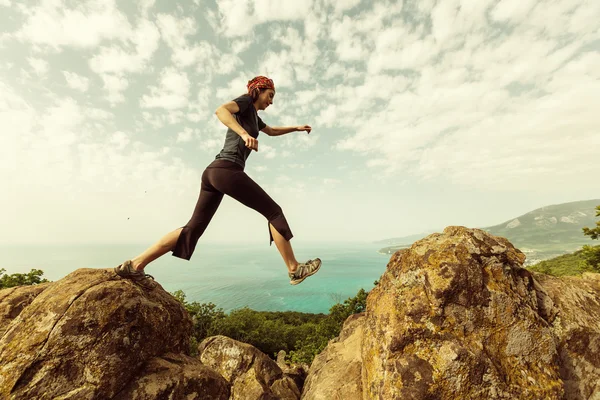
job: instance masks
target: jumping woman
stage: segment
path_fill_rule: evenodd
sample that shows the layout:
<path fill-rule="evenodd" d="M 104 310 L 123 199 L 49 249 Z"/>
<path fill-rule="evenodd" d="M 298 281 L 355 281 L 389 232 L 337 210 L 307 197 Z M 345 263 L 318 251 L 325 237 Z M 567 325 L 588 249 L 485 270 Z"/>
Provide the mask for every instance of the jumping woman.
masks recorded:
<path fill-rule="evenodd" d="M 322 264 L 319 258 L 300 263 L 296 260 L 290 242 L 293 235 L 280 206 L 256 183 L 244 171 L 245 163 L 252 150 L 258 151 L 258 140 L 259 130 L 270 136 L 277 136 L 296 131 L 305 131 L 310 134 L 311 127 L 307 125 L 294 127 L 270 127 L 264 123 L 258 115 L 257 111 L 264 110 L 273 103 L 275 88 L 272 80 L 263 76 L 257 76 L 247 83 L 248 92 L 218 107 L 215 113 L 221 122 L 228 128 L 223 148 L 212 163 L 207 166 L 202 175 L 200 194 L 191 218 L 186 225 L 167 234 L 138 256 L 114 268 L 118 275 L 145 285 L 150 283 L 149 278 L 155 279 L 144 272 L 144 268 L 151 262 L 170 251 L 174 257 L 190 260 L 198 240 L 204 232 L 220 204 L 225 194 L 260 213 L 267 219 L 271 245 L 274 241 L 287 267 L 291 285 L 296 285 L 317 272 Z"/>

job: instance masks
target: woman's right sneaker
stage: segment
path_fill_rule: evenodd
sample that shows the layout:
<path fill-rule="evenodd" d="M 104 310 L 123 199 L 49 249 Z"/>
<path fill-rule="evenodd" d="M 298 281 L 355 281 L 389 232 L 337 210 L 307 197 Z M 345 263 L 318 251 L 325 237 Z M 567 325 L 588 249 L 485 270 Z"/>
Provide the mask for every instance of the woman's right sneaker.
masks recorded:
<path fill-rule="evenodd" d="M 321 264 L 321 260 L 317 257 L 316 259 L 307 261 L 299 264 L 295 272 L 289 273 L 290 281 L 290 285 L 296 285 L 300 283 L 305 279 L 310 276 L 315 274 L 320 268 Z"/>

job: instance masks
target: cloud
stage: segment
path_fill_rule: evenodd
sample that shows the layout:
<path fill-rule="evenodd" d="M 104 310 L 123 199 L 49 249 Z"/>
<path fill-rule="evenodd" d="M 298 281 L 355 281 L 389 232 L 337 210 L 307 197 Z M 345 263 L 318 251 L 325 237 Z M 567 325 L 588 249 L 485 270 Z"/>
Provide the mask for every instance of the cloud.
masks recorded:
<path fill-rule="evenodd" d="M 39 77 L 43 77 L 47 74 L 49 67 L 49 66 L 48 62 L 42 59 L 29 57 L 27 60 L 28 60 L 29 64 L 34 71 L 38 76 Z"/>
<path fill-rule="evenodd" d="M 113 74 L 121 76 L 126 73 L 137 73 L 143 71 L 154 53 L 158 47 L 158 42 L 160 38 L 160 33 L 154 24 L 147 20 L 140 20 L 138 25 L 135 30 L 128 30 L 125 35 L 121 38 L 125 43 L 125 47 L 118 45 L 104 46 L 100 47 L 99 53 L 93 56 L 89 63 L 91 69 L 98 74 Z M 133 47 L 134 51 L 129 49 Z"/>
<path fill-rule="evenodd" d="M 185 72 L 178 71 L 174 68 L 170 67 L 162 71 L 160 78 L 160 87 L 153 86 L 149 88 L 151 94 L 142 96 L 140 103 L 141 108 L 162 108 L 168 110 L 172 110 L 184 107 L 188 105 L 188 99 L 190 87 L 190 82 Z"/>
<path fill-rule="evenodd" d="M 588 31 L 575 31 L 553 37 L 543 33 L 535 15 L 546 6 L 529 2 L 501 2 L 494 6 L 489 2 L 478 3 L 475 9 L 463 7 L 457 1 L 443 1 L 436 5 L 424 3 L 418 6 L 432 19 L 432 32 L 423 29 L 420 22 L 406 23 L 401 20 L 362 40 L 357 28 L 364 25 L 358 21 L 352 26 L 343 18 L 332 29 L 332 38 L 336 43 L 338 56 L 343 61 L 352 60 L 372 43 L 376 50 L 364 59 L 369 73 L 360 84 L 324 92 L 331 101 L 320 110 L 317 122 L 325 126 L 345 125 L 357 131 L 336 142 L 338 150 L 351 150 L 370 157 L 369 166 L 383 171 L 390 178 L 403 171 L 428 180 L 446 176 L 456 183 L 487 188 L 528 185 L 533 175 L 538 182 L 546 181 L 566 164 L 573 165 L 575 170 L 590 170 L 583 165 L 586 161 L 578 155 L 585 140 L 589 143 L 600 121 L 591 111 L 599 105 L 591 93 L 598 88 L 598 73 L 590 70 L 598 55 L 597 49 L 587 47 L 600 37 L 588 24 Z M 575 17 L 589 22 L 589 14 L 600 16 L 600 7 L 582 2 L 577 5 L 564 1 L 552 3 L 552 13 L 560 14 L 564 26 L 587 26 L 574 22 Z M 558 157 L 551 153 L 564 145 L 563 136 L 568 132 L 578 132 Z M 341 75 L 345 69 L 341 64 L 330 66 L 325 75 L 329 78 Z M 351 51 L 348 58 L 343 49 L 355 34 L 360 47 Z M 498 22 L 514 27 L 513 31 L 486 23 L 486 15 L 490 15 Z M 370 110 L 366 118 L 358 117 L 361 110 Z"/>
<path fill-rule="evenodd" d="M 67 71 L 62 71 L 68 86 L 73 89 L 77 90 L 81 92 L 86 92 L 89 87 L 89 78 L 84 77 L 75 73 Z"/>
<path fill-rule="evenodd" d="M 128 36 L 130 25 L 125 15 L 118 11 L 114 0 L 102 1 L 80 1 L 75 8 L 68 7 L 63 0 L 55 0 L 53 1 L 43 1 L 39 5 L 31 7 L 19 7 L 25 14 L 27 18 L 22 28 L 14 35 L 17 39 L 37 45 L 46 46 L 56 51 L 61 51 L 63 47 L 90 48 L 96 47 L 104 40 L 122 39 Z"/>
<path fill-rule="evenodd" d="M 51 105 L 37 110 L 10 86 L 0 81 L 0 123 L 3 127 L 3 144 L 0 148 L 0 179 L 4 184 L 5 195 L 0 197 L 0 207 L 13 210 L 4 222 L 9 226 L 29 221 L 27 243 L 54 243 L 64 238 L 77 242 L 92 242 L 100 240 L 129 241 L 145 230 L 158 234 L 156 226 L 170 226 L 173 222 L 154 213 L 167 203 L 178 209 L 191 202 L 196 194 L 189 194 L 189 182 L 199 182 L 199 171 L 188 167 L 166 147 L 153 148 L 134 140 L 131 133 L 116 130 L 111 133 L 107 125 L 97 126 L 87 119 L 93 116 L 100 117 L 102 113 L 79 104 L 76 100 L 66 97 L 55 97 Z M 21 231 L 11 237 L 12 242 L 25 240 L 25 232 Z M 187 218 L 187 212 L 178 212 L 180 220 Z M 38 203 L 41 198 L 45 199 L 43 207 Z M 126 226 L 128 216 L 133 223 Z M 182 198 L 187 193 L 190 199 Z M 105 235 L 110 231 L 111 238 Z"/>
<path fill-rule="evenodd" d="M 106 89 L 108 93 L 107 99 L 111 106 L 115 106 L 117 104 L 125 101 L 125 97 L 122 92 L 130 85 L 127 79 L 116 75 L 103 74 L 101 77 L 103 81 L 104 85 L 104 89 Z"/>
<path fill-rule="evenodd" d="M 332 178 L 324 178 L 323 180 L 323 184 L 326 185 L 332 185 L 337 184 L 342 182 L 338 179 Z"/>
<path fill-rule="evenodd" d="M 235 37 L 248 35 L 253 30 L 256 25 L 271 21 L 284 21 L 303 20 L 310 12 L 312 8 L 313 0 L 258 0 L 254 1 L 246 0 L 224 0 L 217 3 L 218 7 L 218 11 L 221 19 L 220 33 L 226 37 Z"/>
<path fill-rule="evenodd" d="M 178 133 L 176 141 L 178 143 L 186 143 L 191 141 L 194 136 L 194 132 L 192 128 L 186 127 L 184 130 Z"/>
<path fill-rule="evenodd" d="M 155 4 L 155 0 L 138 0 L 138 7 L 143 18 L 147 18 L 148 16 L 149 11 L 153 8 Z"/>

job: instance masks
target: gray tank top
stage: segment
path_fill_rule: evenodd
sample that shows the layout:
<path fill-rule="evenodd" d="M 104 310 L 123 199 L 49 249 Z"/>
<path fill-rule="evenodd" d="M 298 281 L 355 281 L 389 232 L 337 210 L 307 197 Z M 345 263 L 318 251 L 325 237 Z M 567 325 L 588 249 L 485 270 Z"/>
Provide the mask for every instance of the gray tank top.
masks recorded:
<path fill-rule="evenodd" d="M 233 100 L 239 105 L 239 111 L 233 115 L 239 124 L 254 138 L 258 138 L 259 133 L 266 125 L 258 115 L 253 103 L 251 96 L 247 95 L 243 95 Z M 216 156 L 215 159 L 224 159 L 232 161 L 240 165 L 244 168 L 245 162 L 249 156 L 252 150 L 246 147 L 244 140 L 234 131 L 228 127 L 223 148 Z"/>

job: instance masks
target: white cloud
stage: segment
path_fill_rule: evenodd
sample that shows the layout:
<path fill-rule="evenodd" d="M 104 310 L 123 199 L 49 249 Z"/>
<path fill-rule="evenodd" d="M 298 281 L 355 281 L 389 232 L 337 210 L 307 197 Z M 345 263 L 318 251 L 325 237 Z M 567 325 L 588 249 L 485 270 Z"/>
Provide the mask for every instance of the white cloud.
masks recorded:
<path fill-rule="evenodd" d="M 65 239 L 72 242 L 127 241 L 144 234 L 157 235 L 173 222 L 155 212 L 167 204 L 178 209 L 186 210 L 197 193 L 189 193 L 189 182 L 199 182 L 199 171 L 189 168 L 178 158 L 171 156 L 168 148 L 151 149 L 141 143 L 135 142 L 124 132 L 118 131 L 106 136 L 87 121 L 87 115 L 94 114 L 71 98 L 56 98 L 54 104 L 40 110 L 35 109 L 11 87 L 0 82 L 0 123 L 3 127 L 3 144 L 0 148 L 0 179 L 5 187 L 4 195 L 0 197 L 0 207 L 12 210 L 3 222 L 3 227 L 12 226 L 10 241 L 44 242 L 48 243 L 59 242 Z M 188 210 L 176 213 L 182 222 L 188 217 Z M 24 221 L 29 221 L 27 229 L 19 230 Z M 43 208 L 38 200 L 43 199 Z M 182 198 L 185 193 L 190 199 Z"/>
<path fill-rule="evenodd" d="M 167 110 L 172 110 L 182 108 L 188 105 L 188 99 L 190 83 L 186 73 L 177 70 L 171 67 L 162 71 L 160 79 L 160 87 L 153 86 L 149 88 L 151 95 L 143 95 L 139 105 L 143 108 L 163 108 Z"/>
<path fill-rule="evenodd" d="M 198 89 L 197 95 L 195 101 L 190 101 L 187 108 L 191 111 L 186 114 L 187 119 L 192 122 L 197 122 L 208 119 L 208 118 L 215 111 L 209 108 L 209 98 L 211 94 L 210 88 L 206 86 L 203 86 Z"/>
<path fill-rule="evenodd" d="M 295 132 L 276 139 L 261 135 L 259 149 L 247 166 L 278 194 L 277 199 L 300 223 L 292 227 L 299 237 L 324 218 L 337 222 L 334 237 L 346 220 L 335 215 L 348 194 L 358 196 L 354 210 L 365 203 L 378 214 L 360 221 L 361 236 L 396 229 L 385 217 L 396 214 L 406 230 L 404 211 L 385 206 L 397 198 L 429 198 L 431 190 L 444 190 L 455 202 L 490 203 L 481 193 L 522 190 L 518 195 L 493 198 L 500 203 L 530 197 L 553 193 L 578 196 L 600 172 L 594 151 L 598 148 L 600 60 L 600 2 L 579 0 L 526 1 L 468 0 L 376 1 L 342 0 L 203 2 L 166 6 L 153 0 L 138 0 L 128 5 L 114 1 L 45 0 L 33 3 L 13 2 L 3 17 L 10 32 L 0 33 L 0 46 L 7 61 L 0 66 L 0 124 L 3 128 L 0 152 L 0 182 L 6 182 L 0 207 L 17 210 L 0 223 L 12 241 L 13 231 L 28 239 L 22 220 L 29 219 L 49 227 L 35 229 L 37 239 L 62 237 L 129 241 L 149 232 L 162 234 L 157 218 L 171 229 L 177 212 L 185 224 L 198 193 L 190 188 L 202 173 L 198 163 L 210 162 L 223 145 L 226 128 L 214 115 L 215 107 L 246 92 L 246 82 L 256 74 L 273 77 L 278 91 L 274 105 L 258 114 L 271 126 L 313 125 L 313 133 Z M 319 202 L 319 211 L 303 217 L 313 198 Z M 291 173 L 290 180 L 277 180 L 278 172 Z M 332 230 L 323 225 L 322 237 L 331 237 Z M 218 224 L 211 232 L 230 233 Z M 123 225 L 129 216 L 140 225 Z M 166 203 L 175 213 L 159 211 Z M 386 227 L 372 223 L 386 219 Z M 238 224 L 227 212 L 220 214 Z M 244 231 L 237 239 L 252 237 Z"/>
<path fill-rule="evenodd" d="M 179 132 L 176 141 L 178 143 L 186 143 L 191 142 L 191 141 L 194 136 L 194 132 L 192 128 L 186 127 L 183 131 Z"/>
<path fill-rule="evenodd" d="M 49 69 L 49 66 L 48 62 L 42 59 L 30 57 L 27 59 L 29 64 L 36 74 L 40 77 L 44 77 L 47 73 Z"/>
<path fill-rule="evenodd" d="M 335 14 L 340 14 L 346 11 L 348 11 L 357 6 L 361 1 L 362 0 L 336 0 L 334 1 L 328 1 L 329 5 L 333 6 Z"/>
<path fill-rule="evenodd" d="M 231 46 L 232 49 L 234 54 L 238 54 L 243 52 L 247 50 L 250 46 L 252 42 L 253 41 L 249 40 L 236 39 L 232 41 Z"/>
<path fill-rule="evenodd" d="M 140 20 L 139 24 L 134 31 L 128 31 L 127 36 L 123 38 L 127 44 L 125 48 L 117 45 L 105 46 L 101 47 L 99 53 L 92 58 L 89 63 L 92 70 L 99 74 L 105 74 L 110 73 L 118 75 L 143 71 L 154 53 L 158 47 L 158 42 L 160 38 L 160 34 L 157 28 L 152 22 L 145 20 Z M 127 47 L 135 47 L 135 51 L 130 51 Z"/>
<path fill-rule="evenodd" d="M 263 157 L 266 159 L 272 159 L 276 157 L 277 155 L 277 149 L 264 143 L 264 141 L 259 141 L 259 149 L 258 153 Z"/>
<path fill-rule="evenodd" d="M 369 50 L 361 34 L 359 35 L 355 26 L 356 22 L 352 18 L 345 16 L 340 21 L 336 20 L 332 23 L 331 30 L 331 39 L 336 42 L 336 51 L 340 60 L 347 61 L 361 61 L 367 57 Z"/>
<path fill-rule="evenodd" d="M 62 71 L 68 86 L 73 89 L 83 92 L 87 91 L 89 87 L 89 79 L 75 73 L 67 71 Z"/>
<path fill-rule="evenodd" d="M 147 18 L 148 16 L 149 11 L 153 8 L 155 4 L 155 0 L 138 0 L 138 7 L 142 16 L 142 17 Z"/>
<path fill-rule="evenodd" d="M 21 11 L 25 13 L 27 17 L 25 24 L 15 35 L 19 40 L 42 46 L 47 46 L 59 52 L 63 47 L 94 48 L 104 40 L 121 39 L 128 36 L 130 28 L 129 23 L 125 15 L 118 11 L 114 0 L 100 1 L 80 1 L 75 8 L 68 7 L 63 0 L 54 0 L 52 1 L 43 1 L 39 5 L 31 7 L 21 7 Z"/>
<path fill-rule="evenodd" d="M 102 109 L 91 107 L 86 107 L 85 110 L 85 116 L 90 119 L 92 120 L 105 121 L 110 121 L 114 119 L 114 114 L 108 111 Z"/>
<path fill-rule="evenodd" d="M 106 74 L 102 74 L 101 77 L 104 83 L 104 89 L 106 89 L 108 93 L 107 99 L 111 106 L 115 106 L 116 104 L 121 103 L 125 101 L 125 97 L 122 92 L 129 86 L 128 80 L 122 77 L 113 75 Z"/>
<path fill-rule="evenodd" d="M 11 7 L 11 1 L 9 0 L 0 0 L 0 6 Z"/>
<path fill-rule="evenodd" d="M 529 12 L 535 4 L 535 0 L 502 0 L 490 11 L 491 18 L 497 21 L 517 23 L 526 18 Z"/>
<path fill-rule="evenodd" d="M 217 3 L 221 21 L 220 32 L 223 36 L 230 37 L 244 36 L 250 33 L 256 25 L 271 21 L 282 21 L 303 20 L 309 13 L 312 8 L 313 0 L 256 0 L 251 2 L 250 0 L 223 0 Z"/>
<path fill-rule="evenodd" d="M 109 143 L 115 145 L 118 150 L 123 150 L 130 142 L 130 140 L 128 136 L 124 132 L 118 131 L 117 131 L 110 136 Z"/>

